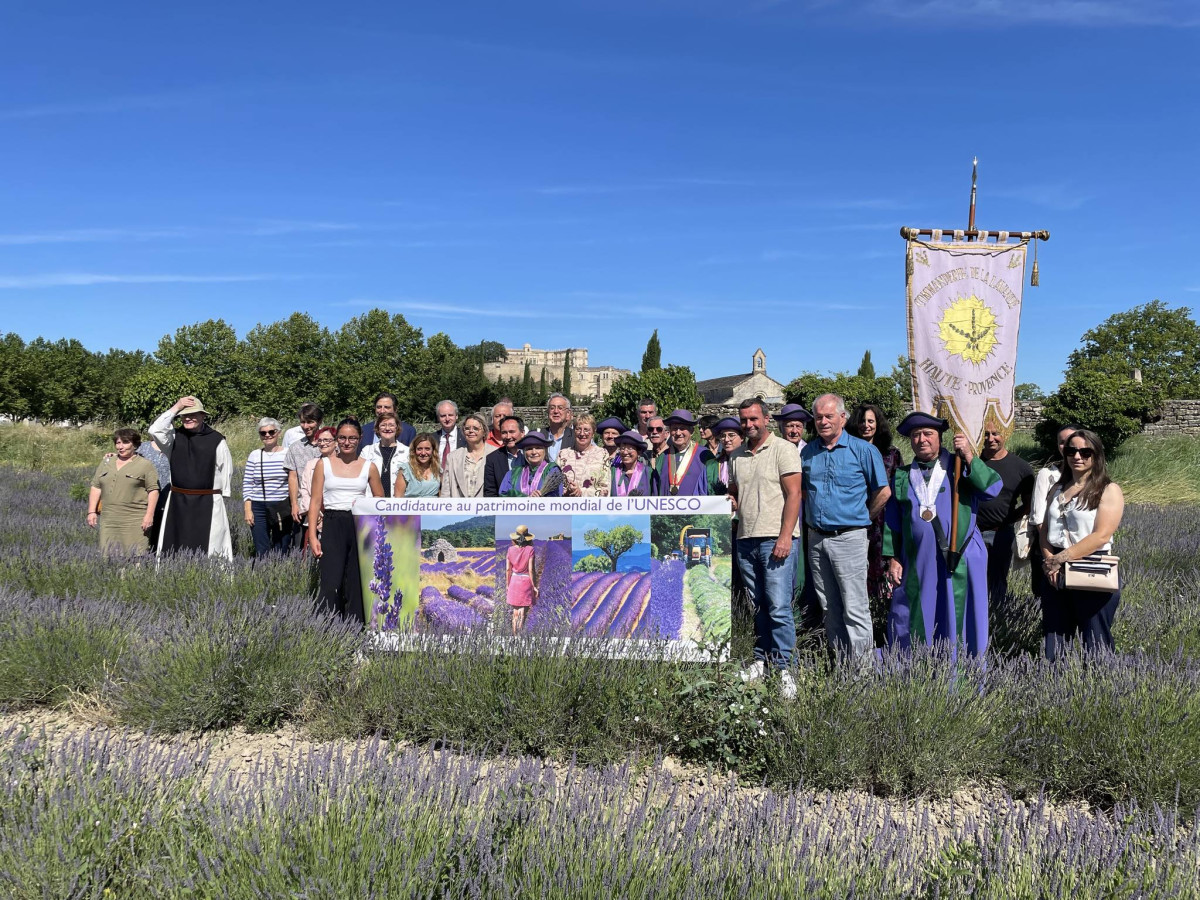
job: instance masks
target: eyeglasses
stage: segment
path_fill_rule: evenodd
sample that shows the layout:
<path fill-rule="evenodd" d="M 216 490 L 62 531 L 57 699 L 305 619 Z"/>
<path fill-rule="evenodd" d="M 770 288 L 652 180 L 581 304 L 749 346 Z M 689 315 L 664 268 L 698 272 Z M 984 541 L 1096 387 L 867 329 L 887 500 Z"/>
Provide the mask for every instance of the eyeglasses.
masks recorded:
<path fill-rule="evenodd" d="M 326 446 L 334 444 L 335 440 L 331 438 L 327 438 L 325 439 L 321 439 L 315 442 L 319 446 Z"/>
<path fill-rule="evenodd" d="M 265 431 L 260 431 L 259 434 L 262 438 L 272 437 L 277 434 L 277 430 L 267 430 Z"/>
<path fill-rule="evenodd" d="M 1079 456 L 1083 459 L 1091 459 L 1094 455 L 1095 451 L 1091 448 L 1086 447 L 1078 448 L 1069 448 L 1071 447 L 1065 449 L 1064 456 L 1066 457 Z"/>
<path fill-rule="evenodd" d="M 337 443 L 356 443 L 361 439 L 357 436 L 337 436 Z"/>

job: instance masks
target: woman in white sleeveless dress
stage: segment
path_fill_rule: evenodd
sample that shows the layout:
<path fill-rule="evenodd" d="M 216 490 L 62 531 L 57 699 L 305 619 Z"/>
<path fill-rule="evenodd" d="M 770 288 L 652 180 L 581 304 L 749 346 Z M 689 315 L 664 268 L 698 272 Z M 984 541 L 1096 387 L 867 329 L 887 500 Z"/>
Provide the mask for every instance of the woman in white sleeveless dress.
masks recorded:
<path fill-rule="evenodd" d="M 319 461 L 313 473 L 309 518 L 309 544 L 318 562 L 320 584 L 316 609 L 366 623 L 355 527 L 352 511 L 354 500 L 366 496 L 383 497 L 383 489 L 378 469 L 372 461 L 358 458 L 357 451 L 362 431 L 357 419 L 345 418 L 337 426 L 337 453 Z M 317 520 L 322 519 L 322 530 L 318 537 Z"/>
<path fill-rule="evenodd" d="M 1057 586 L 1062 563 L 1110 550 L 1113 537 L 1122 519 L 1124 503 L 1122 490 L 1107 475 L 1104 448 L 1099 436 L 1084 428 L 1072 433 L 1065 443 L 1062 474 L 1051 490 L 1040 532 L 1040 544 L 1047 584 L 1043 594 L 1043 627 L 1046 657 L 1052 660 L 1062 653 L 1066 641 L 1079 637 L 1088 652 L 1114 649 L 1111 628 L 1120 599 L 1120 590 L 1105 592 L 1063 589 Z"/>

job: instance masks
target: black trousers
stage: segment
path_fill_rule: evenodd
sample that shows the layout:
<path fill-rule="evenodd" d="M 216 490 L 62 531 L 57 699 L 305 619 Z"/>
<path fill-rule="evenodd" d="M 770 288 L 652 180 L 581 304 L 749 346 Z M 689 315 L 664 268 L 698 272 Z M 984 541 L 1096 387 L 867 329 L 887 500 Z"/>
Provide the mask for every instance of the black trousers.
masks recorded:
<path fill-rule="evenodd" d="M 365 624 L 365 618 L 354 516 L 349 511 L 339 510 L 325 510 L 322 525 L 321 543 L 322 555 L 318 562 L 319 586 L 317 609 L 330 612 Z"/>
<path fill-rule="evenodd" d="M 1011 570 L 1015 532 L 1014 526 L 1010 524 L 991 531 L 981 532 L 988 549 L 987 575 L 989 608 L 999 608 L 1006 595 L 1008 578 Z"/>
<path fill-rule="evenodd" d="M 1068 641 L 1079 638 L 1088 653 L 1114 650 L 1112 627 L 1122 591 L 1104 592 L 1059 589 L 1046 580 L 1042 596 L 1043 628 L 1046 658 L 1053 661 L 1062 653 Z"/>

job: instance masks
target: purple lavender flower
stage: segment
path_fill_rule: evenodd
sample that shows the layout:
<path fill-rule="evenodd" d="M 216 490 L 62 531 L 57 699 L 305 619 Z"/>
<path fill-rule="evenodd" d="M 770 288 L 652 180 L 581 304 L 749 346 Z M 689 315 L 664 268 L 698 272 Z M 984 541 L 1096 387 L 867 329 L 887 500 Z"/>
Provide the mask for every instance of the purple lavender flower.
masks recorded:
<path fill-rule="evenodd" d="M 373 520 L 370 533 L 374 548 L 373 578 L 369 585 L 369 590 L 378 597 L 378 602 L 373 606 L 376 616 L 382 617 L 382 628 L 386 631 L 397 630 L 404 592 L 397 590 L 392 597 L 393 550 L 387 536 L 385 518 L 377 515 Z"/>

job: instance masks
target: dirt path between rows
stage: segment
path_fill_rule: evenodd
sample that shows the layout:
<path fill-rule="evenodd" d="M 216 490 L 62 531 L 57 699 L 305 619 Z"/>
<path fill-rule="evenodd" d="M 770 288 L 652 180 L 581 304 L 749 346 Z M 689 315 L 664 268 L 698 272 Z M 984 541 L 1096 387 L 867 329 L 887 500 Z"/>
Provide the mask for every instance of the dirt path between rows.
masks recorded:
<path fill-rule="evenodd" d="M 977 785 L 958 791 L 949 797 L 885 800 L 857 791 L 836 792 L 800 789 L 792 793 L 815 801 L 810 809 L 860 810 L 881 822 L 889 820 L 914 824 L 919 822 L 939 832 L 952 832 L 957 822 L 1002 813 L 1007 809 L 1036 805 L 1036 801 L 1011 800 L 1002 790 Z M 238 778 L 248 776 L 260 766 L 284 766 L 313 752 L 335 747 L 350 750 L 369 741 L 316 742 L 297 726 L 289 725 L 269 733 L 250 733 L 240 727 L 198 734 L 164 734 L 149 737 L 163 746 L 208 752 L 208 772 Z M 53 746 L 88 732 L 96 737 L 140 741 L 147 738 L 146 733 L 110 726 L 87 712 L 36 709 L 0 714 L 0 736 L 15 728 Z M 749 798 L 768 794 L 767 789 L 741 784 L 734 778 L 666 758 L 661 765 L 683 795 L 693 799 L 703 792 L 732 790 Z M 1046 806 L 1050 822 L 1064 822 L 1071 816 L 1081 815 L 1111 818 L 1107 813 L 1094 811 L 1084 801 Z M 493 758 L 485 768 L 497 773 L 519 763 L 513 758 Z M 564 772 L 568 766 L 546 761 L 547 766 Z M 413 749 L 411 745 L 397 743 L 397 748 Z"/>

